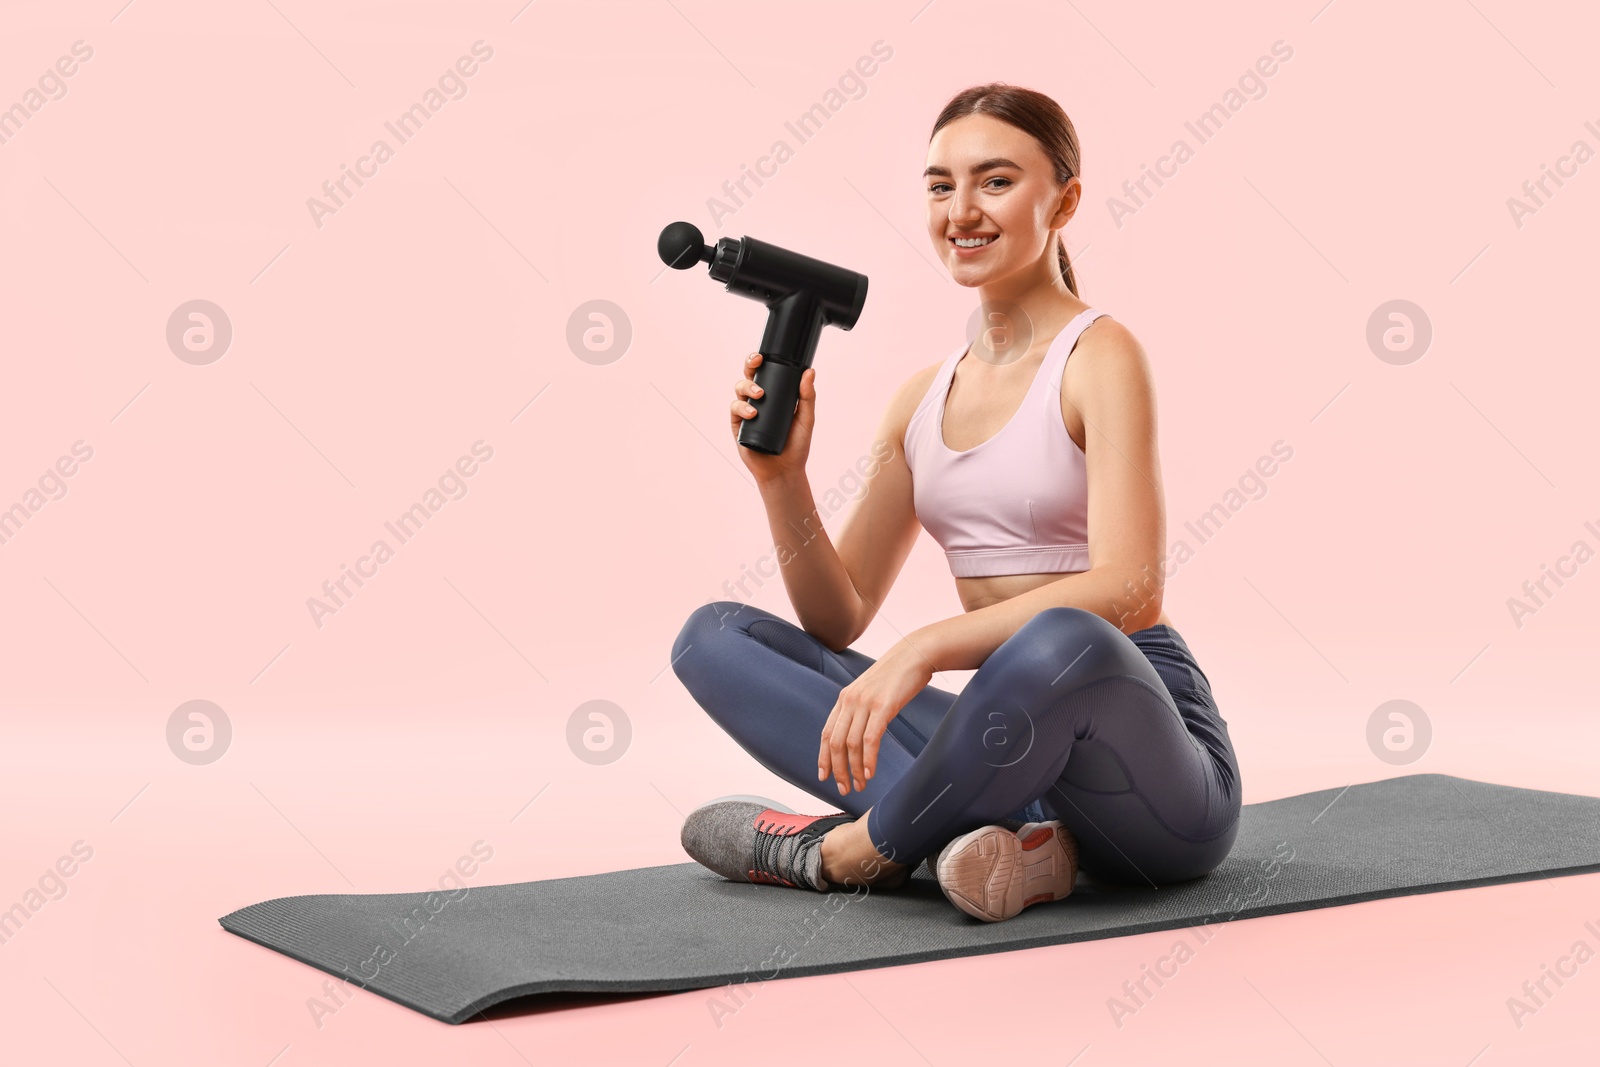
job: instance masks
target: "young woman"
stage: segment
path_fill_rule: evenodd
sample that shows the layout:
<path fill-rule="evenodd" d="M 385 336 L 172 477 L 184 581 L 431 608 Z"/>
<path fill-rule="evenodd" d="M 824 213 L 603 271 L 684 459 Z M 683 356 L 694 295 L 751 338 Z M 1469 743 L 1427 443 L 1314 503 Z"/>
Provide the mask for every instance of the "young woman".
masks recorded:
<path fill-rule="evenodd" d="M 1165 524 L 1151 374 L 1143 349 L 1127 329 L 1081 299 L 1059 232 L 1080 205 L 1079 147 L 1072 123 L 1053 99 L 1000 82 L 966 89 L 946 104 L 933 129 L 925 172 L 930 240 L 955 282 L 978 291 L 988 330 L 906 381 L 888 405 L 873 452 L 884 459 L 833 545 L 819 524 L 804 468 L 816 409 L 815 369 L 803 375 L 795 420 L 781 456 L 737 449 L 757 481 L 779 546 L 797 529 L 813 534 L 779 561 L 800 626 L 738 601 L 710 602 L 692 613 L 671 650 L 675 672 L 700 705 L 757 760 L 783 779 L 845 810 L 811 817 L 758 797 L 725 798 L 700 807 L 684 822 L 683 846 L 694 859 L 727 878 L 828 891 L 842 885 L 901 887 L 924 858 L 948 898 L 966 913 L 990 922 L 1071 893 L 1079 867 L 1100 880 L 1154 885 L 1206 875 L 1227 856 L 1236 835 L 1241 802 L 1238 764 L 1207 679 L 1161 604 Z M 916 540 L 919 521 L 944 549 L 965 613 L 912 631 L 876 660 L 849 647 L 872 621 Z M 729 418 L 734 435 L 761 395 L 751 377 L 761 355 L 749 356 Z M 928 684 L 940 670 L 976 670 L 959 696 Z"/>

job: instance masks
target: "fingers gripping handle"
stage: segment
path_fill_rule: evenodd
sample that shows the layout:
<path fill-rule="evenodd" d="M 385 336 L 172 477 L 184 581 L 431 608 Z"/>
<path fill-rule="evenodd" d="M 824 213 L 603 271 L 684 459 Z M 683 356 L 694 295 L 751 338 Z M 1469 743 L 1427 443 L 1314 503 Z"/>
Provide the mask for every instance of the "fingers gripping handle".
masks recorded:
<path fill-rule="evenodd" d="M 763 353 L 763 359 L 756 369 L 752 380 L 763 389 L 760 397 L 747 397 L 747 402 L 756 408 L 756 414 L 742 423 L 737 441 L 741 446 L 770 455 L 781 455 L 792 423 L 799 394 L 800 379 L 806 368 L 788 363 L 772 361 Z"/>

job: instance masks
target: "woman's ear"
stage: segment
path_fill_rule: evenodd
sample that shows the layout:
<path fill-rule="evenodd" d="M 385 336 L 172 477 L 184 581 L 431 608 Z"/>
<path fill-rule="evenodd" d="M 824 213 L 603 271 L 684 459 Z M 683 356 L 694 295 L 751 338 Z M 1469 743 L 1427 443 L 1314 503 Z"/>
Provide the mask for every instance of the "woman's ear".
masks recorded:
<path fill-rule="evenodd" d="M 1082 186 L 1081 182 L 1077 176 L 1073 176 L 1064 184 L 1055 214 L 1052 218 L 1050 228 L 1055 229 L 1066 224 L 1073 216 L 1081 201 Z"/>

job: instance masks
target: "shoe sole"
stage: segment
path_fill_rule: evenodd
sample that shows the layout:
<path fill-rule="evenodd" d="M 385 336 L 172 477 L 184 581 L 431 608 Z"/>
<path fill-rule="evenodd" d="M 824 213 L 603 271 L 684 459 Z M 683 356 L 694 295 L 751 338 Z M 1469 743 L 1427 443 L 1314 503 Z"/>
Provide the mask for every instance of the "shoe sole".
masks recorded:
<path fill-rule="evenodd" d="M 1071 894 L 1077 874 L 1077 848 L 1075 839 L 1059 820 L 1025 824 L 1015 831 L 996 825 L 984 826 L 955 838 L 939 853 L 935 876 L 946 897 L 960 910 L 980 920 L 991 922 L 1008 919 L 1033 904 L 1062 899 Z"/>

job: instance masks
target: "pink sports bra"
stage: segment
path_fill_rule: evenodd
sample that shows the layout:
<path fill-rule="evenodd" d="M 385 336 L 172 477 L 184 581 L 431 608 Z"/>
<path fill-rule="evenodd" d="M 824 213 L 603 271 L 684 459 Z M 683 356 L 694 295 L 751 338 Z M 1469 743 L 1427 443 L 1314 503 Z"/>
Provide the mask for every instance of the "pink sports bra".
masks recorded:
<path fill-rule="evenodd" d="M 946 447 L 941 429 L 946 401 L 956 367 L 970 346 L 965 342 L 945 361 L 907 425 L 904 440 L 905 461 L 913 474 L 914 510 L 920 522 L 944 550 L 954 577 L 1083 571 L 1088 568 L 1086 456 L 1066 431 L 1060 399 L 1064 367 L 1083 330 L 1104 312 L 1089 307 L 1069 322 L 1052 342 L 1017 412 L 995 436 L 959 453 Z"/>

